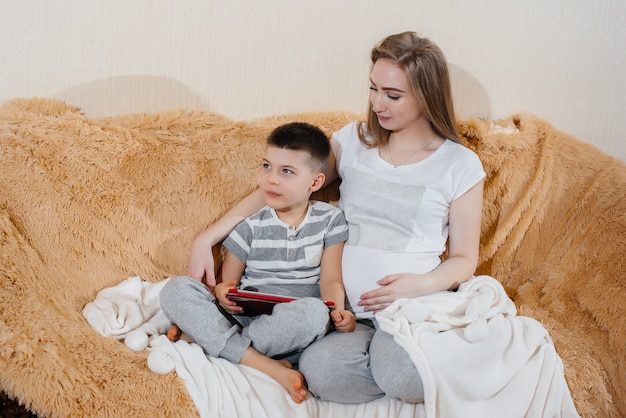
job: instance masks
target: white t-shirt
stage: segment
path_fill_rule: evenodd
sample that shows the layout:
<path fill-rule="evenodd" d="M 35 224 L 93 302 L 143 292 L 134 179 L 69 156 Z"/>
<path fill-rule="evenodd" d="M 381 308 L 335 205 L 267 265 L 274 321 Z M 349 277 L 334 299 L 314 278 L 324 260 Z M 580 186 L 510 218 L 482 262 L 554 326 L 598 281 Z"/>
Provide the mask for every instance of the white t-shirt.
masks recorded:
<path fill-rule="evenodd" d="M 348 224 L 349 236 L 344 248 L 342 266 L 344 284 L 352 308 L 360 319 L 373 316 L 357 305 L 361 295 L 367 291 L 380 287 L 376 282 L 386 275 L 405 272 L 424 273 L 431 271 L 440 264 L 440 257 L 445 249 L 448 233 L 450 203 L 465 193 L 486 176 L 478 156 L 468 148 L 448 139 L 429 157 L 417 163 L 395 167 L 382 159 L 377 148 L 367 148 L 359 141 L 357 132 L 358 122 L 354 122 L 336 132 L 331 140 L 337 163 L 337 171 L 341 178 L 339 207 L 344 211 Z"/>

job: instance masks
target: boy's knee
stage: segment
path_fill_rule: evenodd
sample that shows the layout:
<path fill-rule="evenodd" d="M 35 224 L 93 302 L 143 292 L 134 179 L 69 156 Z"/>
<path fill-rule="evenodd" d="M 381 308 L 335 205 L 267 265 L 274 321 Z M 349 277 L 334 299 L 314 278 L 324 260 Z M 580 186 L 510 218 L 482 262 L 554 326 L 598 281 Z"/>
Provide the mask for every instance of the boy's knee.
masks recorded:
<path fill-rule="evenodd" d="M 165 299 L 169 299 L 172 295 L 176 295 L 176 291 L 181 285 L 184 280 L 185 276 L 179 276 L 177 277 L 171 277 L 168 281 L 163 287 L 160 292 L 159 297 L 161 301 Z"/>
<path fill-rule="evenodd" d="M 311 297 L 307 297 L 291 302 L 300 305 L 301 315 L 302 313 L 301 320 L 303 324 L 306 324 L 306 328 L 311 329 L 318 329 L 317 335 L 321 337 L 327 333 L 329 329 L 330 321 L 329 309 L 325 303 L 319 299 Z"/>
<path fill-rule="evenodd" d="M 195 280 L 186 276 L 171 277 L 161 290 L 159 294 L 159 303 L 162 309 L 167 312 L 170 307 L 178 305 L 187 299 L 187 295 L 191 286 L 193 288 Z"/>
<path fill-rule="evenodd" d="M 177 277 L 175 277 L 170 279 L 164 286 L 161 290 L 159 294 L 159 304 L 162 310 L 163 309 L 166 313 L 173 302 L 173 300 L 177 294 L 176 289 L 179 286 L 176 282 Z"/>

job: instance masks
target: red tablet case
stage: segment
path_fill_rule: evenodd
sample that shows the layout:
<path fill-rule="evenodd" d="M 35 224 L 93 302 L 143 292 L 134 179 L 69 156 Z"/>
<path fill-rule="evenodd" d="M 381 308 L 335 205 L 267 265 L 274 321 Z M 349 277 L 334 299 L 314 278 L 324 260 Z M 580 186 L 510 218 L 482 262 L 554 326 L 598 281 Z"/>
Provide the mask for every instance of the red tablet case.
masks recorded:
<path fill-rule="evenodd" d="M 241 290 L 236 288 L 232 288 L 228 290 L 227 298 L 235 302 L 244 309 L 244 315 L 250 315 L 271 314 L 274 306 L 278 303 L 290 302 L 300 298 L 250 291 Z M 334 306 L 334 302 L 327 301 L 326 304 L 331 310 Z"/>

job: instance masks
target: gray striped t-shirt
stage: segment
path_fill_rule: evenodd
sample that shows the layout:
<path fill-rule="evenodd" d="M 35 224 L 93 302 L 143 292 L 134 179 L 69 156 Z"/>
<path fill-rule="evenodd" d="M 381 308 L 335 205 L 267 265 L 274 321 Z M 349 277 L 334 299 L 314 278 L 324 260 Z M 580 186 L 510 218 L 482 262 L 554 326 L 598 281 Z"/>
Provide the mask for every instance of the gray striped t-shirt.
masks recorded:
<path fill-rule="evenodd" d="M 319 284 L 321 256 L 324 248 L 347 240 L 348 234 L 346 221 L 342 211 L 330 204 L 323 202 L 310 202 L 307 214 L 297 230 L 280 220 L 273 209 L 266 206 L 237 225 L 224 242 L 224 246 L 246 265 L 245 272 L 241 279 L 241 286 L 252 286 L 270 284 Z"/>

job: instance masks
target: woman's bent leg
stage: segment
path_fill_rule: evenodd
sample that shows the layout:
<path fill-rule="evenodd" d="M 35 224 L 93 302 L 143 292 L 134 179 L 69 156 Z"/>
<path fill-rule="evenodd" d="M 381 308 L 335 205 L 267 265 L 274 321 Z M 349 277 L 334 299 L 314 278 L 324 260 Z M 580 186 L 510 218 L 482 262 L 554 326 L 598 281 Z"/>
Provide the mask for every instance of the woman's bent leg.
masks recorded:
<path fill-rule="evenodd" d="M 391 335 L 378 329 L 372 340 L 369 351 L 370 355 L 371 369 L 372 375 L 377 385 L 389 396 L 407 403 L 423 402 L 424 397 L 424 393 L 422 381 L 413 362 L 406 351 L 399 345 L 395 341 Z"/>
<path fill-rule="evenodd" d="M 383 396 L 384 392 L 378 387 L 372 376 L 369 364 L 369 346 L 374 333 L 374 328 L 358 323 L 355 331 L 350 333 L 334 332 L 315 342 L 304 350 L 299 361 L 299 369 L 305 377 L 309 391 L 321 400 L 348 403 L 359 403 L 368 402 Z"/>

